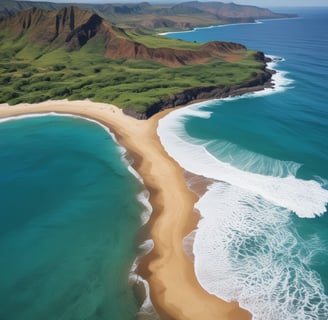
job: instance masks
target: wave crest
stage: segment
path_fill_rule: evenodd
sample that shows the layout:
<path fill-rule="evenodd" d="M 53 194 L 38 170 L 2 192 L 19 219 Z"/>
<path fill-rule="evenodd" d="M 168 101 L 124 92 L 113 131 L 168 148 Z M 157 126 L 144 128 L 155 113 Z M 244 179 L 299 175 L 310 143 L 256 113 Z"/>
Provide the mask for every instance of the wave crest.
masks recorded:
<path fill-rule="evenodd" d="M 185 131 L 182 119 L 190 111 L 180 109 L 169 114 L 159 122 L 158 133 L 165 149 L 182 167 L 191 172 L 206 177 L 229 183 L 259 195 L 277 205 L 288 209 L 296 213 L 299 217 L 310 218 L 320 215 L 326 212 L 326 205 L 328 201 L 328 190 L 324 189 L 318 181 L 311 180 L 309 181 L 296 178 L 295 174 L 299 164 L 290 162 L 286 163 L 277 160 L 271 159 L 270 160 L 275 166 L 287 168 L 288 176 L 281 177 L 277 176 L 277 172 L 273 172 L 270 176 L 252 172 L 245 171 L 235 167 L 231 164 L 222 161 L 213 156 L 206 148 L 206 146 L 189 137 Z M 265 163 L 269 158 L 267 156 L 264 160 L 263 155 L 256 155 L 257 162 Z"/>
<path fill-rule="evenodd" d="M 317 244 L 309 242 L 305 243 L 292 228 L 288 210 L 276 206 L 262 198 L 237 187 L 222 183 L 215 183 L 196 205 L 204 218 L 199 223 L 194 245 L 195 267 L 196 273 L 200 282 L 209 292 L 228 300 L 237 300 L 245 308 L 251 311 L 254 316 L 253 320 L 274 320 L 287 319 L 291 320 L 320 319 L 326 319 L 328 315 L 328 298 L 324 293 L 324 288 L 318 274 L 309 268 L 309 264 Z"/>

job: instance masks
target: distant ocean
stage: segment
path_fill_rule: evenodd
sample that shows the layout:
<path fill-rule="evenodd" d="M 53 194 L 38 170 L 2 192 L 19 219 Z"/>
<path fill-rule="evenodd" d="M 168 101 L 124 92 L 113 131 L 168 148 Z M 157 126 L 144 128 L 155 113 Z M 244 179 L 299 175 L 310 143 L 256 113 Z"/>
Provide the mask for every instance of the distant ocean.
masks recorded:
<path fill-rule="evenodd" d="M 142 186 L 136 177 L 130 172 L 124 150 L 116 144 L 111 136 L 102 126 L 81 118 L 47 115 L 10 120 L 0 123 L 0 320 L 58 320 L 135 319 L 139 306 L 132 289 L 128 284 L 129 273 L 134 260 L 139 253 L 138 234 L 142 223 L 140 214 L 146 209 L 139 200 L 144 199 Z"/>
<path fill-rule="evenodd" d="M 283 320 L 328 319 L 328 215 L 327 211 L 328 193 L 328 32 L 328 8 L 292 8 L 279 11 L 299 13 L 299 18 L 293 19 L 262 21 L 257 23 L 198 29 L 191 32 L 175 33 L 166 36 L 193 41 L 223 40 L 243 43 L 249 48 L 264 51 L 266 55 L 279 57 L 283 60 L 270 66 L 279 71 L 275 78 L 275 89 L 241 97 L 201 103 L 172 112 L 160 122 L 158 131 L 165 149 L 187 170 L 220 181 L 213 184 L 197 204 L 203 218 L 199 223 L 194 245 L 195 266 L 198 279 L 206 290 L 228 300 L 238 300 L 244 308 L 252 312 L 255 320 Z"/>

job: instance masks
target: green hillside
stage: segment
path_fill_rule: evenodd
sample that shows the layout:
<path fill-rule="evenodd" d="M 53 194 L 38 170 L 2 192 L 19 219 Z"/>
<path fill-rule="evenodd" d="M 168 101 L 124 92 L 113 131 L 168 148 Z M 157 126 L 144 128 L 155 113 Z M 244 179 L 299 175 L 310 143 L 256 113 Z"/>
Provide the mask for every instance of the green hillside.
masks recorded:
<path fill-rule="evenodd" d="M 94 101 L 112 103 L 119 107 L 143 113 L 155 105 L 193 88 L 203 88 L 239 85 L 265 74 L 265 61 L 259 58 L 255 51 L 245 51 L 233 62 L 219 57 L 211 59 L 205 63 L 192 63 L 174 67 L 168 66 L 154 60 L 146 59 L 135 59 L 109 58 L 105 56 L 108 40 L 105 32 L 100 32 L 88 40 L 86 44 L 76 50 L 69 49 L 65 46 L 39 44 L 32 42 L 29 36 L 32 32 L 35 39 L 35 30 L 28 30 L 24 33 L 18 34 L 7 28 L 0 28 L 0 103 L 17 104 L 23 102 L 33 103 L 51 99 L 90 99 Z M 116 35 L 120 41 L 133 40 L 133 43 L 142 44 L 152 47 L 158 48 L 168 47 L 193 51 L 200 48 L 199 44 L 167 39 L 130 29 L 119 29 Z"/>

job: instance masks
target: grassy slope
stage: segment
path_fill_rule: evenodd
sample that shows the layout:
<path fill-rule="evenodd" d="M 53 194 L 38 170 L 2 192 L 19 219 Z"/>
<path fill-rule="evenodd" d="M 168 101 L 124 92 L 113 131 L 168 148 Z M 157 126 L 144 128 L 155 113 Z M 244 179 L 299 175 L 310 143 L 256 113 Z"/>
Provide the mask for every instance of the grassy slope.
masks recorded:
<path fill-rule="evenodd" d="M 20 39 L 9 38 L 3 29 L 0 33 L 0 103 L 16 104 L 22 102 L 28 102 L 33 103 L 50 99 L 82 99 L 89 98 L 94 101 L 98 101 L 112 103 L 120 107 L 131 107 L 139 111 L 145 111 L 149 106 L 163 98 L 191 87 L 238 84 L 250 78 L 252 74 L 260 72 L 263 64 L 254 60 L 252 51 L 248 51 L 243 60 L 233 63 L 217 60 L 206 64 L 185 66 L 177 68 L 170 68 L 154 62 L 141 60 L 108 59 L 103 57 L 104 47 L 104 39 L 100 36 L 93 37 L 80 51 L 68 52 L 63 48 L 52 50 L 41 48 Z M 129 36 L 152 47 L 169 45 L 179 48 L 183 47 L 193 48 L 199 45 L 192 43 L 185 43 L 178 40 L 169 40 L 162 38 L 156 41 L 149 34 L 139 37 L 131 31 Z"/>
<path fill-rule="evenodd" d="M 178 39 L 167 38 L 163 36 L 154 36 L 153 32 L 145 29 L 141 31 L 136 32 L 134 28 L 127 29 L 122 30 L 122 36 L 143 44 L 148 47 L 153 48 L 170 48 L 179 49 L 194 50 L 198 49 L 201 45 L 199 43 L 183 41 Z"/>

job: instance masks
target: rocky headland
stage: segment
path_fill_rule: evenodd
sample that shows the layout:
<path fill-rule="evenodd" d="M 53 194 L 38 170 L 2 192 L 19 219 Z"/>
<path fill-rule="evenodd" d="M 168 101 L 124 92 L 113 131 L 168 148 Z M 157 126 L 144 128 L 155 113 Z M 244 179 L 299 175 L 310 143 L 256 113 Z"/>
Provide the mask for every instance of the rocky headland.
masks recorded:
<path fill-rule="evenodd" d="M 250 54 L 246 47 L 237 43 L 215 41 L 202 44 L 189 44 L 183 41 L 175 42 L 173 46 L 168 46 L 169 40 L 161 36 L 152 35 L 142 32 L 137 28 L 122 28 L 106 20 L 95 12 L 83 10 L 75 6 L 70 6 L 50 11 L 34 7 L 20 12 L 14 16 L 5 17 L 0 20 L 0 26 L 7 34 L 2 36 L 4 42 L 8 33 L 23 44 L 21 48 L 13 48 L 14 53 L 20 54 L 19 50 L 24 51 L 25 47 L 36 46 L 34 50 L 39 52 L 32 60 L 28 57 L 30 63 L 37 63 L 42 56 L 60 49 L 73 54 L 87 46 L 92 47 L 96 42 L 98 50 L 96 54 L 108 59 L 106 65 L 94 69 L 99 71 L 106 68 L 111 69 L 111 61 L 121 61 L 123 66 L 116 70 L 121 73 L 131 69 L 124 68 L 124 62 L 135 61 L 147 61 L 133 85 L 137 87 L 131 89 L 132 98 L 126 103 L 118 104 L 123 110 L 127 114 L 138 119 L 147 119 L 159 111 L 172 107 L 184 105 L 197 100 L 215 99 L 238 95 L 249 92 L 260 90 L 271 85 L 272 71 L 265 68 L 268 60 L 261 51 Z M 148 86 L 141 76 L 147 76 L 147 81 L 154 81 L 145 74 L 156 69 L 161 70 L 165 67 L 174 75 L 173 68 L 182 74 L 184 66 L 194 66 L 194 74 L 200 73 L 207 74 L 201 68 L 216 61 L 220 64 L 226 63 L 225 69 L 229 71 L 229 65 L 244 59 L 247 55 L 259 65 L 246 78 L 248 79 L 238 83 L 215 83 L 212 78 L 194 82 L 193 86 L 187 84 L 184 76 L 179 78 L 179 83 L 173 86 L 168 78 L 164 84 L 159 75 L 156 84 L 152 83 Z M 22 86 L 17 85 L 15 81 L 22 83 L 20 73 L 16 71 L 15 77 L 11 74 L 3 79 L 8 85 L 12 82 L 15 91 L 8 96 L 14 98 L 21 95 L 18 91 Z M 113 78 L 112 84 L 116 85 L 125 84 L 129 79 L 128 73 L 124 76 L 108 73 L 106 80 Z M 64 98 L 72 95 L 77 88 L 83 89 L 83 85 L 77 84 L 69 88 L 63 88 L 58 98 Z M 145 108 L 135 107 L 142 94 L 149 89 L 147 95 Z M 167 88 L 163 95 L 154 97 L 157 88 L 161 90 Z M 86 81 L 86 87 L 98 79 L 94 76 L 90 76 L 91 80 Z M 60 71 L 69 68 L 66 64 L 55 67 Z M 22 61 L 22 54 L 15 61 L 15 68 L 18 69 L 17 61 Z M 213 75 L 218 79 L 223 79 L 217 74 Z M 38 72 L 45 69 L 37 66 Z M 59 75 L 68 78 L 62 71 Z M 92 90 L 98 90 L 95 84 Z M 170 91 L 171 84 L 175 90 Z M 32 90 L 40 91 L 39 87 Z M 68 55 L 67 61 L 72 61 Z M 112 91 L 112 86 L 107 88 Z M 57 98 L 50 95 L 49 98 Z M 186 84 L 181 85 L 183 80 Z M 25 81 L 24 86 L 29 82 Z"/>
<path fill-rule="evenodd" d="M 144 112 L 139 112 L 131 108 L 124 108 L 123 111 L 126 114 L 138 119 L 147 119 L 159 112 L 166 109 L 185 105 L 197 101 L 201 101 L 224 98 L 242 95 L 248 93 L 264 90 L 265 88 L 269 88 L 273 86 L 271 79 L 273 74 L 275 74 L 275 70 L 270 70 L 266 68 L 264 73 L 258 74 L 248 81 L 238 85 L 223 85 L 219 86 L 197 87 L 185 90 L 183 92 L 176 94 L 169 98 L 163 99 L 152 105 Z"/>

